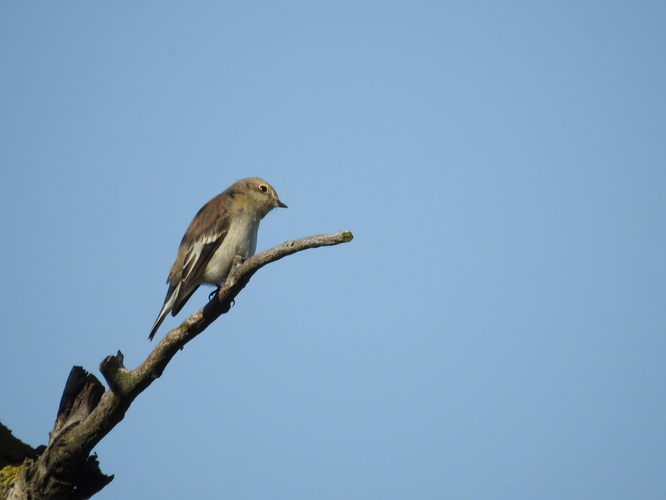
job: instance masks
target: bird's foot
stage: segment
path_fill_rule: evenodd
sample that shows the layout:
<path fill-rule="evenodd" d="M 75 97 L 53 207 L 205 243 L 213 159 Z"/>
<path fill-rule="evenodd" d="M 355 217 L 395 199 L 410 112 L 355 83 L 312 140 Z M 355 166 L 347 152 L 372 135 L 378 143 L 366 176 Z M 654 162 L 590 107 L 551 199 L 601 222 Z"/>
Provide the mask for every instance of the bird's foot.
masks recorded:
<path fill-rule="evenodd" d="M 217 287 L 215 290 L 210 293 L 208 298 L 210 302 L 218 293 L 219 292 L 221 287 Z"/>

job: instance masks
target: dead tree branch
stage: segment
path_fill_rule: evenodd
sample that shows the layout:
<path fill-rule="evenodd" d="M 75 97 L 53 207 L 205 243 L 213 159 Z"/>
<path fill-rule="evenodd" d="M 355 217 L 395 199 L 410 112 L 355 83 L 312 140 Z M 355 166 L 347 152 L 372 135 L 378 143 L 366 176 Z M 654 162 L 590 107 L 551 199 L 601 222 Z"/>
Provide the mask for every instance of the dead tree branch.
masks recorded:
<path fill-rule="evenodd" d="M 109 483 L 114 477 L 105 475 L 100 471 L 95 454 L 90 456 L 93 449 L 122 419 L 136 397 L 161 375 L 171 359 L 182 347 L 204 330 L 221 315 L 229 311 L 235 298 L 260 268 L 284 257 L 306 249 L 335 245 L 351 241 L 353 236 L 348 230 L 332 234 L 313 236 L 286 242 L 271 249 L 259 253 L 233 266 L 223 285 L 207 305 L 186 319 L 158 342 L 145 361 L 131 371 L 124 367 L 122 352 L 107 357 L 100 363 L 100 370 L 110 389 L 105 391 L 100 381 L 80 367 L 73 367 L 64 391 L 55 425 L 46 448 L 38 459 L 25 459 L 6 498 L 16 500 L 39 499 L 48 500 L 89 498 Z"/>

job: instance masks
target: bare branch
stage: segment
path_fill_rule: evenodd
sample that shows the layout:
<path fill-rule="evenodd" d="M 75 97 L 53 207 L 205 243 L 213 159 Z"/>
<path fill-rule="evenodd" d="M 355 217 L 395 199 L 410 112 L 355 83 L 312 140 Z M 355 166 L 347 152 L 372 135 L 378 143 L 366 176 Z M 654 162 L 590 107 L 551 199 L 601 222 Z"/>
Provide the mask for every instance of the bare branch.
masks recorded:
<path fill-rule="evenodd" d="M 26 460 L 10 494 L 10 498 L 40 498 L 44 500 L 66 498 L 88 498 L 105 486 L 112 478 L 101 473 L 97 465 L 96 456 L 89 456 L 94 447 L 124 416 L 134 399 L 156 379 L 161 375 L 171 359 L 183 346 L 204 330 L 221 315 L 229 311 L 235 298 L 260 268 L 284 257 L 306 249 L 335 245 L 351 241 L 354 236 L 348 231 L 308 237 L 287 242 L 259 253 L 233 266 L 223 285 L 205 307 L 190 316 L 158 342 L 145 361 L 131 371 L 124 367 L 122 352 L 106 357 L 99 367 L 110 389 L 103 393 L 98 381 L 79 367 L 74 368 L 64 392 L 55 426 L 45 451 L 38 460 Z"/>

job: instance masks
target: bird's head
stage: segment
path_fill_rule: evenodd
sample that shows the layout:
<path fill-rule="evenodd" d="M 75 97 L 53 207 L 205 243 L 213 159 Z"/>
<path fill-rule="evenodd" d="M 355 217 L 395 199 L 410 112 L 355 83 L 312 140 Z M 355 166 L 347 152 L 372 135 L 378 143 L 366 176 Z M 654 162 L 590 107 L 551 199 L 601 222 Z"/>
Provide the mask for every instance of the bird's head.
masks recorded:
<path fill-rule="evenodd" d="M 280 207 L 287 208 L 287 205 L 281 202 L 274 188 L 268 183 L 262 179 L 251 177 L 239 181 L 232 187 L 240 194 L 247 196 L 249 202 L 254 209 L 261 213 L 261 217 L 263 217 L 274 208 Z"/>

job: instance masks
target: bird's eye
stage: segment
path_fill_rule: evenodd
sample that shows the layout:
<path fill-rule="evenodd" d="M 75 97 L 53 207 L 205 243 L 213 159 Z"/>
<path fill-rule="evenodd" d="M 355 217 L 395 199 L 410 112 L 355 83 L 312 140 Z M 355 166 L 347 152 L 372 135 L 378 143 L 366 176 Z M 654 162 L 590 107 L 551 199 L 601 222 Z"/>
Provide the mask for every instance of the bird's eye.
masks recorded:
<path fill-rule="evenodd" d="M 268 190 L 267 186 L 263 185 L 260 185 L 259 187 L 262 192 L 265 193 L 268 191 Z"/>

